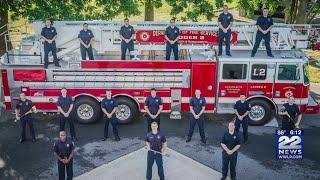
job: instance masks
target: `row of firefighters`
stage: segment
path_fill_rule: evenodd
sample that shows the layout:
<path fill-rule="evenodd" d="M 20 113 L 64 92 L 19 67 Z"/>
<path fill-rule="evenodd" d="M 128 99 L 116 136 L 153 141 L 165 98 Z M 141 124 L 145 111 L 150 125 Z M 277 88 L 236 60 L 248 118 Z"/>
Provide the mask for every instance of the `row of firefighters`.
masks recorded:
<path fill-rule="evenodd" d="M 58 161 L 58 171 L 60 180 L 65 180 L 65 172 L 67 172 L 67 179 L 72 179 L 73 175 L 73 165 L 72 167 L 75 144 L 77 140 L 75 130 L 73 108 L 74 100 L 72 96 L 68 95 L 66 88 L 61 88 L 61 95 L 58 99 L 57 104 L 57 108 L 60 114 L 60 139 L 54 143 L 54 154 Z M 250 103 L 246 100 L 246 96 L 242 94 L 234 106 L 234 110 L 236 118 L 228 124 L 228 130 L 223 136 L 221 140 L 221 146 L 223 150 L 222 155 L 222 179 L 226 179 L 229 167 L 230 163 L 230 171 L 231 179 L 236 179 L 236 172 L 237 152 L 241 144 L 247 144 L 248 140 L 248 133 L 249 115 L 251 108 Z M 163 107 L 162 98 L 157 95 L 157 90 L 152 87 L 151 93 L 145 100 L 144 106 L 146 113 L 147 130 L 146 141 L 146 147 L 148 151 L 147 160 L 147 168 L 146 179 L 151 180 L 152 176 L 152 166 L 155 160 L 158 167 L 158 174 L 161 180 L 165 180 L 162 157 L 167 153 L 167 144 L 165 136 L 160 130 L 160 117 Z M 207 140 L 205 136 L 205 118 L 204 114 L 206 106 L 206 99 L 201 95 L 201 91 L 197 89 L 190 101 L 189 129 L 187 134 L 186 143 L 190 142 L 193 134 L 196 123 L 198 125 L 202 144 L 206 144 Z M 36 108 L 31 100 L 27 99 L 25 93 L 21 92 L 19 100 L 16 105 L 15 111 L 16 115 L 15 120 L 20 122 L 20 144 L 26 140 L 25 133 L 27 123 L 29 127 L 32 141 L 36 143 L 36 138 L 31 114 L 36 111 Z M 108 130 L 109 124 L 111 124 L 115 141 L 120 141 L 118 130 L 118 125 L 119 121 L 116 116 L 118 105 L 117 99 L 112 96 L 112 91 L 108 89 L 106 92 L 106 96 L 101 102 L 101 107 L 105 120 L 104 131 L 102 141 L 108 140 Z M 282 130 L 293 130 L 299 127 L 302 116 L 298 106 L 294 102 L 292 95 L 279 111 L 279 114 L 283 116 L 282 121 Z M 70 128 L 70 133 L 71 137 L 69 140 L 64 126 L 68 121 Z M 243 135 L 239 135 L 240 126 L 242 126 Z M 0 103 L 0 106 L 5 107 L 4 103 Z"/>
<path fill-rule="evenodd" d="M 268 57 L 274 57 L 271 52 L 270 41 L 271 36 L 270 32 L 273 25 L 273 21 L 272 17 L 268 15 L 268 9 L 264 7 L 263 11 L 263 15 L 258 18 L 256 23 L 258 30 L 256 34 L 256 39 L 251 53 L 251 57 L 254 57 L 256 53 L 262 39 L 264 39 L 266 49 Z M 224 6 L 223 13 L 220 14 L 218 18 L 219 29 L 218 36 L 219 40 L 218 47 L 218 55 L 221 56 L 222 54 L 222 47 L 224 40 L 226 47 L 226 55 L 231 56 L 230 50 L 231 32 L 232 25 L 234 20 L 232 14 L 228 12 L 228 6 Z M 48 55 L 51 50 L 53 57 L 55 66 L 60 67 L 57 57 L 56 52 L 56 47 L 55 40 L 57 36 L 57 31 L 52 25 L 51 19 L 46 19 L 46 26 L 42 29 L 41 33 L 41 37 L 44 41 L 44 67 L 47 68 L 49 63 L 48 60 Z M 178 60 L 179 56 L 178 43 L 180 31 L 175 22 L 174 17 L 170 22 L 169 26 L 165 29 L 166 51 L 166 60 L 170 60 L 171 53 L 173 52 L 175 60 Z M 129 24 L 129 19 L 125 17 L 124 24 L 120 29 L 121 49 L 121 60 L 125 60 L 126 56 L 127 50 L 130 52 L 134 50 L 134 39 L 135 31 L 133 27 Z M 92 45 L 94 35 L 90 29 L 88 29 L 88 24 L 84 22 L 83 29 L 78 33 L 78 38 L 80 42 L 80 49 L 82 60 L 86 60 L 86 57 L 88 54 L 89 60 L 94 60 Z M 132 54 L 129 58 L 133 58 Z"/>

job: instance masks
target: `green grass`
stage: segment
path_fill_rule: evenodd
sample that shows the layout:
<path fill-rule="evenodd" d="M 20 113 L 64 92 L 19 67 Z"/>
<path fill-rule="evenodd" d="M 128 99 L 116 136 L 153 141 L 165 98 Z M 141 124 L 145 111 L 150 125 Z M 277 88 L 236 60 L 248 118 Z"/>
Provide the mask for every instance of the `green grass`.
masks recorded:
<path fill-rule="evenodd" d="M 309 76 L 310 82 L 315 83 L 320 83 L 320 67 L 315 64 L 318 62 L 320 62 L 320 51 L 306 50 L 305 49 L 305 53 L 310 57 L 310 60 L 307 67 L 308 72 Z"/>

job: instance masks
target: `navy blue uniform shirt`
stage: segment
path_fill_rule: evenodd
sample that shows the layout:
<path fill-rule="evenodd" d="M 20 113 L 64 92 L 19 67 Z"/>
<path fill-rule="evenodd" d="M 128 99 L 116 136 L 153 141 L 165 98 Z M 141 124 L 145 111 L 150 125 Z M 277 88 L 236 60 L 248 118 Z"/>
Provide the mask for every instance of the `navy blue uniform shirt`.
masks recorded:
<path fill-rule="evenodd" d="M 195 113 L 195 114 L 199 114 L 204 106 L 206 105 L 206 101 L 204 97 L 200 96 L 200 98 L 199 99 L 194 96 L 194 98 L 193 96 L 190 100 L 190 106 L 192 106 Z"/>
<path fill-rule="evenodd" d="M 88 45 L 90 41 L 94 36 L 91 30 L 88 29 L 87 31 L 83 30 L 80 31 L 78 35 L 78 39 L 79 37 L 84 43 Z"/>
<path fill-rule="evenodd" d="M 75 148 L 72 141 L 68 138 L 67 138 L 65 142 L 62 142 L 60 139 L 55 142 L 54 145 L 54 152 L 55 152 L 62 158 L 69 158 L 69 157 L 71 153 Z"/>
<path fill-rule="evenodd" d="M 226 145 L 229 150 L 232 150 L 236 145 L 240 145 L 241 144 L 241 140 L 239 134 L 235 132 L 232 134 L 228 133 L 230 132 L 229 131 L 225 132 L 221 140 L 221 143 Z"/>
<path fill-rule="evenodd" d="M 295 104 L 290 105 L 289 103 L 285 103 L 284 105 L 283 103 L 283 106 L 285 110 L 286 111 L 287 111 L 292 119 L 293 120 L 295 120 L 296 116 L 297 115 L 301 114 L 299 107 Z M 286 115 L 283 117 L 287 117 Z"/>
<path fill-rule="evenodd" d="M 109 113 L 111 113 L 112 112 L 114 108 L 118 106 L 118 103 L 116 99 L 112 97 L 110 98 L 112 99 L 104 98 L 101 102 L 101 108 L 107 109 L 105 110 Z"/>
<path fill-rule="evenodd" d="M 263 17 L 265 16 L 262 16 L 258 17 L 256 24 L 257 25 L 259 25 L 260 26 L 262 30 L 266 30 L 271 26 L 273 25 L 273 20 L 271 16 Z"/>
<path fill-rule="evenodd" d="M 233 20 L 233 15 L 230 13 L 224 14 L 226 13 L 221 13 L 218 18 L 218 22 L 221 22 L 221 25 L 225 28 L 227 28 L 234 19 Z"/>
<path fill-rule="evenodd" d="M 162 100 L 160 96 L 155 96 L 154 99 L 151 95 L 147 97 L 145 101 L 145 107 L 146 105 L 149 109 L 150 113 L 154 115 L 158 112 L 160 104 L 161 106 L 162 104 Z"/>
<path fill-rule="evenodd" d="M 158 130 L 157 134 L 153 134 L 152 131 L 148 133 L 147 132 L 146 142 L 149 142 L 150 144 L 150 148 L 155 151 L 161 152 L 162 146 L 162 144 L 166 142 L 166 139 L 164 135 L 159 131 Z"/>
<path fill-rule="evenodd" d="M 122 35 L 125 39 L 129 39 L 131 38 L 133 34 L 135 34 L 134 28 L 130 25 L 128 27 L 124 26 L 121 27 L 120 31 L 120 35 Z"/>
<path fill-rule="evenodd" d="M 235 103 L 234 108 L 235 109 L 237 110 L 239 115 L 241 116 L 245 114 L 246 112 L 251 110 L 251 105 L 246 101 L 245 100 L 242 104 L 241 100 L 239 100 Z"/>
<path fill-rule="evenodd" d="M 179 36 L 180 32 L 179 28 L 175 26 L 173 28 L 170 26 L 168 26 L 165 31 L 165 34 L 169 39 L 173 41 L 174 40 Z M 176 44 L 178 42 L 177 40 Z"/>
<path fill-rule="evenodd" d="M 41 36 L 42 36 L 50 40 L 52 40 L 54 36 L 58 35 L 57 34 L 56 29 L 53 27 L 49 27 L 51 28 L 44 27 L 43 29 L 42 27 Z"/>
<path fill-rule="evenodd" d="M 19 100 L 17 104 L 16 105 L 16 109 L 20 110 L 20 113 L 19 113 L 21 117 L 23 115 L 30 110 L 33 106 L 33 104 L 31 100 L 26 99 L 25 101 Z"/>
<path fill-rule="evenodd" d="M 70 107 L 74 102 L 72 97 L 68 95 L 64 98 L 65 97 L 61 96 L 59 97 L 57 102 L 57 106 L 60 106 L 64 112 L 68 112 L 68 111 Z"/>

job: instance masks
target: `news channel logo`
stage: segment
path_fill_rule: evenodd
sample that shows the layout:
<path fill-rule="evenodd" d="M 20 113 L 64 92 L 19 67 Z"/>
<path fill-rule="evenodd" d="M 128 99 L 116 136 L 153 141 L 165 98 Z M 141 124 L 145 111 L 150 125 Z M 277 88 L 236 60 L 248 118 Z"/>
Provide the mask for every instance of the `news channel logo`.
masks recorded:
<path fill-rule="evenodd" d="M 300 129 L 296 129 L 298 130 L 276 130 L 276 141 L 275 139 L 276 145 L 276 153 L 277 159 L 281 160 L 282 159 L 303 159 L 304 153 L 304 131 Z"/>

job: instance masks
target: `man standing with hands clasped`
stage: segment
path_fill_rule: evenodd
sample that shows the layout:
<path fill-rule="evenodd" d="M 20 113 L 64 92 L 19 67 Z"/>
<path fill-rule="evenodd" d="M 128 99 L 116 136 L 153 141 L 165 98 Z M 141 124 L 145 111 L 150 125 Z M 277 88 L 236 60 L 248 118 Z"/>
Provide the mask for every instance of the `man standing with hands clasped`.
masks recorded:
<path fill-rule="evenodd" d="M 245 94 L 241 94 L 240 96 L 240 100 L 237 101 L 234 106 L 234 110 L 236 115 L 235 126 L 235 130 L 238 134 L 240 127 L 240 125 L 242 125 L 243 133 L 244 143 L 247 143 L 248 139 L 248 132 L 249 118 L 248 116 L 250 112 L 251 108 L 251 106 L 247 100 L 246 102 L 246 98 Z"/>
<path fill-rule="evenodd" d="M 155 88 L 151 88 L 151 95 L 146 98 L 144 107 L 147 113 L 146 117 L 147 121 L 147 132 L 150 132 L 151 130 L 151 123 L 153 122 L 157 122 L 157 124 L 160 131 L 160 114 L 163 108 L 161 96 L 157 96 L 157 92 Z"/>

